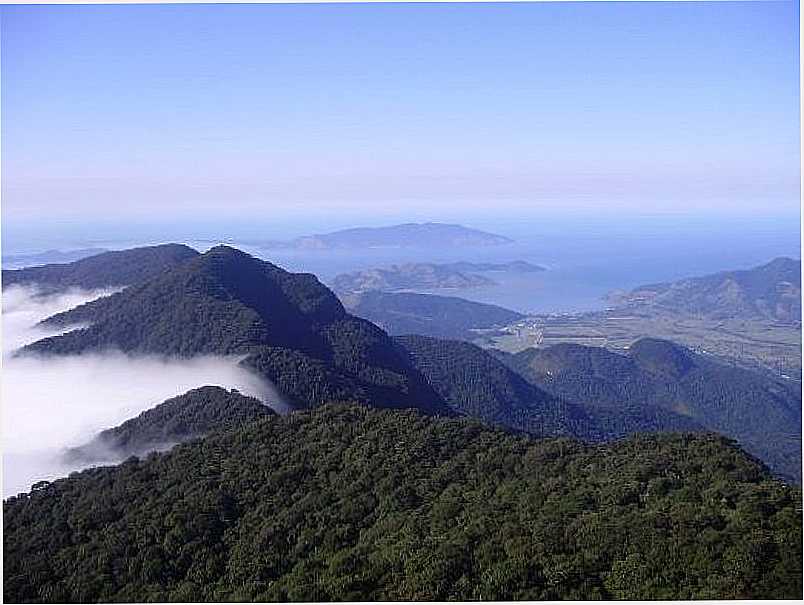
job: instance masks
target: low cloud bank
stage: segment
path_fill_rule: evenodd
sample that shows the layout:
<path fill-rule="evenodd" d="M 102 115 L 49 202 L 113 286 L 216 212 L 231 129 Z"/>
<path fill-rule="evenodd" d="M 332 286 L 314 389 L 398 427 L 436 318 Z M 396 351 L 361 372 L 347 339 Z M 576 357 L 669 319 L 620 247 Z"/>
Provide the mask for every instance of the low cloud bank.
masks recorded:
<path fill-rule="evenodd" d="M 2 381 L 3 491 L 4 497 L 28 490 L 34 482 L 64 476 L 79 467 L 63 463 L 62 454 L 65 449 L 86 443 L 101 430 L 118 424 L 172 397 L 199 386 L 216 385 L 254 396 L 282 413 L 287 407 L 269 382 L 237 365 L 238 357 L 200 357 L 187 360 L 174 360 L 151 357 L 131 357 L 121 353 L 84 355 L 61 357 L 14 357 L 10 354 L 22 345 L 60 332 L 36 326 L 37 322 L 49 316 L 110 292 L 73 291 L 55 296 L 40 297 L 31 289 L 11 288 L 3 291 L 3 372 Z"/>

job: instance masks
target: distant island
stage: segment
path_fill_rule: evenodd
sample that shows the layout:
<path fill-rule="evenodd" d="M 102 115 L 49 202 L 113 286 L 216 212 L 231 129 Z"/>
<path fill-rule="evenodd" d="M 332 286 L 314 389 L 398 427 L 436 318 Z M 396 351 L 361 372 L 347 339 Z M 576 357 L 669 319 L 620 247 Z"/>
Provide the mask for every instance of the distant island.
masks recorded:
<path fill-rule="evenodd" d="M 511 243 L 514 241 L 503 236 L 454 224 L 427 222 L 429 223 L 409 223 L 383 227 L 362 227 L 346 229 L 324 234 L 304 236 L 288 241 L 269 241 L 259 243 L 260 247 L 267 249 L 350 249 L 392 247 L 433 247 L 437 248 L 471 246 L 493 246 Z"/>
<path fill-rule="evenodd" d="M 496 285 L 495 281 L 481 274 L 487 272 L 504 272 L 525 273 L 545 271 L 543 267 L 522 261 L 514 261 L 506 263 L 482 263 L 460 262 L 439 264 L 431 263 L 408 263 L 342 274 L 335 277 L 333 281 L 333 289 L 340 293 L 355 293 L 375 290 L 389 292 L 422 289 L 457 289 L 491 285 Z"/>

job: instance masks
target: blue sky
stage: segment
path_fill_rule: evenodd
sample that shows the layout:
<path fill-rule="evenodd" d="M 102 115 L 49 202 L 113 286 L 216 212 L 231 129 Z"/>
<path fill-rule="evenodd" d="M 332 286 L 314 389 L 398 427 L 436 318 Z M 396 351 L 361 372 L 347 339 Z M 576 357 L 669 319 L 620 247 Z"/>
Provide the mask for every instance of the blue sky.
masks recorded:
<path fill-rule="evenodd" d="M 375 222 L 395 218 L 456 219 L 465 214 L 515 217 L 521 214 L 665 212 L 707 215 L 726 213 L 786 215 L 797 211 L 799 180 L 798 10 L 793 2 L 649 3 L 313 5 L 30 6 L 2 7 L 2 194 L 4 225 L 49 220 L 90 221 L 113 215 L 132 220 L 209 220 L 271 216 Z"/>

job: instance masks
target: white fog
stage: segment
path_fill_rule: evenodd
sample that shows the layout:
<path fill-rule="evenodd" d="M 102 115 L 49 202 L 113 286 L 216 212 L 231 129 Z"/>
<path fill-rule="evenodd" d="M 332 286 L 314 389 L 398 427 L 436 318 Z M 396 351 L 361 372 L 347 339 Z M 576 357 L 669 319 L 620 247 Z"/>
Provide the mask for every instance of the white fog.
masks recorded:
<path fill-rule="evenodd" d="M 11 354 L 20 346 L 59 332 L 36 326 L 41 319 L 110 292 L 106 291 L 73 291 L 57 296 L 37 297 L 32 289 L 12 287 L 3 290 L 2 341 L 3 372 L 2 381 L 3 495 L 7 497 L 29 489 L 34 482 L 65 476 L 78 468 L 65 466 L 61 461 L 61 453 L 65 448 L 83 444 L 101 430 L 118 424 L 169 398 L 201 385 L 214 385 L 237 389 L 246 394 L 255 396 L 281 411 L 284 407 L 272 386 L 257 376 L 237 366 L 238 358 L 200 357 L 189 360 L 166 360 L 154 357 L 132 357 L 119 353 L 44 358 L 27 356 L 15 357 Z"/>

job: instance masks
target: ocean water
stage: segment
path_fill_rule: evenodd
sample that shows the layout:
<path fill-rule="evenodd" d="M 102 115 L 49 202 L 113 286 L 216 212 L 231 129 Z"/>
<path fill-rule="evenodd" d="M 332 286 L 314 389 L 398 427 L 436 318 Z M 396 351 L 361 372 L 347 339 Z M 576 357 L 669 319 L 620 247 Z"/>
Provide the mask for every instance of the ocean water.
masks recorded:
<path fill-rule="evenodd" d="M 521 274 L 495 272 L 487 274 L 498 285 L 460 290 L 437 290 L 431 292 L 501 305 L 522 312 L 540 313 L 585 311 L 605 308 L 605 295 L 615 289 L 629 289 L 639 285 L 759 265 L 781 256 L 800 258 L 800 225 L 798 216 L 639 216 L 574 216 L 488 217 L 444 220 L 505 235 L 515 240 L 512 244 L 488 247 L 428 249 L 418 248 L 381 248 L 357 250 L 307 250 L 265 249 L 254 244 L 258 240 L 284 239 L 362 224 L 282 223 L 256 220 L 244 223 L 138 226 L 123 231 L 110 224 L 86 228 L 83 233 L 68 229 L 33 232 L 4 231 L 3 252 L 7 254 L 94 246 L 120 248 L 169 241 L 182 241 L 203 251 L 218 242 L 228 243 L 290 270 L 314 273 L 326 284 L 340 273 L 406 262 L 434 262 L 471 261 L 497 262 L 524 260 L 547 267 L 546 272 Z M 384 224 L 414 220 L 401 215 L 397 221 L 386 220 Z"/>
<path fill-rule="evenodd" d="M 327 284 L 339 273 L 406 262 L 449 262 L 454 261 L 501 262 L 521 259 L 547 267 L 547 272 L 521 274 L 494 272 L 487 274 L 497 285 L 457 290 L 434 289 L 430 293 L 455 296 L 499 305 L 527 313 L 578 312 L 606 308 L 605 295 L 614 290 L 634 288 L 639 285 L 761 265 L 781 255 L 800 259 L 800 234 L 798 220 L 762 219 L 697 221 L 657 217 L 650 220 L 632 221 L 576 218 L 548 222 L 533 220 L 488 222 L 478 227 L 513 238 L 515 242 L 508 245 L 475 248 L 338 250 L 324 251 L 268 250 L 244 246 L 252 253 L 292 270 L 313 272 Z"/>

